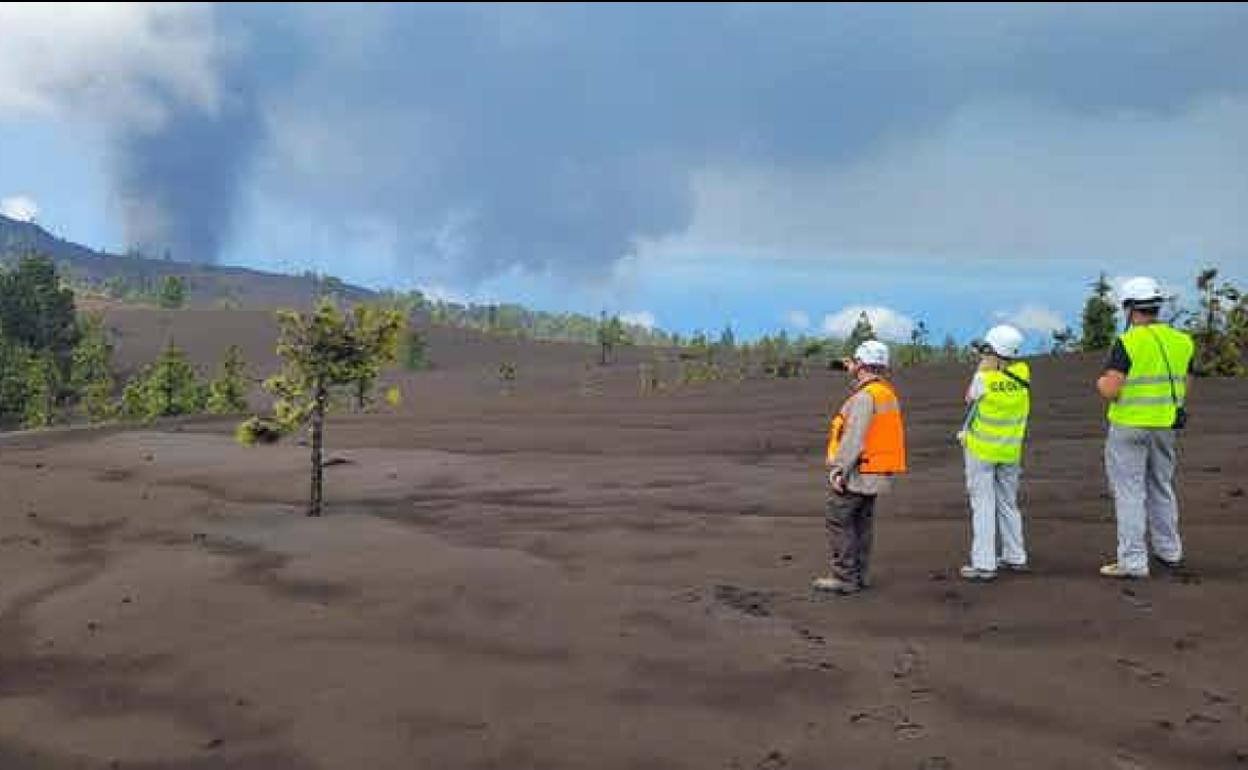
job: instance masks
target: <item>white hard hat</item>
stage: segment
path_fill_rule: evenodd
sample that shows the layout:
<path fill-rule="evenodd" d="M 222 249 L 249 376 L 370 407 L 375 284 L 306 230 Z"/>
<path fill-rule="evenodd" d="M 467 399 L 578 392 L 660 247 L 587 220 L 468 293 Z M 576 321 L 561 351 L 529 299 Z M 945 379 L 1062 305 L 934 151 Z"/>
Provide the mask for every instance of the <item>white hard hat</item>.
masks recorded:
<path fill-rule="evenodd" d="M 987 348 L 997 355 L 1003 358 L 1018 358 L 1025 337 L 1018 329 L 1010 325 L 998 325 L 990 329 L 985 335 L 984 342 Z"/>
<path fill-rule="evenodd" d="M 1121 302 L 1125 306 L 1159 306 L 1164 302 L 1165 298 L 1157 281 L 1150 277 L 1135 277 L 1126 281 L 1122 286 L 1119 292 Z"/>
<path fill-rule="evenodd" d="M 883 343 L 876 340 L 867 340 L 860 344 L 854 352 L 853 359 L 861 364 L 885 367 L 889 366 L 889 348 Z"/>

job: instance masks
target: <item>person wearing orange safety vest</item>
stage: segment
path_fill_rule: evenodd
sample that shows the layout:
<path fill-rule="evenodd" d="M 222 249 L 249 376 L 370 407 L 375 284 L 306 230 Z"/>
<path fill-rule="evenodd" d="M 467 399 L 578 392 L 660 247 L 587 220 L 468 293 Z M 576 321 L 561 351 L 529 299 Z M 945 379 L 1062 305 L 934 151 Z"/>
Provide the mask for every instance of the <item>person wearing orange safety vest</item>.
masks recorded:
<path fill-rule="evenodd" d="M 873 516 L 877 496 L 888 490 L 892 476 L 906 472 L 906 453 L 901 406 L 895 390 L 888 380 L 889 353 L 887 345 L 870 339 L 860 345 L 846 365 L 853 379 L 850 395 L 831 422 L 826 457 L 830 489 L 826 510 L 826 527 L 831 556 L 831 574 L 812 581 L 815 590 L 844 595 L 855 593 L 869 586 L 869 571 L 873 534 Z"/>

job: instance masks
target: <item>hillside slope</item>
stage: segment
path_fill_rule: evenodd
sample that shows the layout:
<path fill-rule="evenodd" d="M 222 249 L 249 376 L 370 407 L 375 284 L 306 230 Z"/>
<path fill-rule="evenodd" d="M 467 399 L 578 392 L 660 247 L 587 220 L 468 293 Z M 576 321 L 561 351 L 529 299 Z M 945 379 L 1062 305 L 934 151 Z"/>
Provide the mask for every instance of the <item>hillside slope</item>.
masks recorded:
<path fill-rule="evenodd" d="M 19 221 L 0 215 L 0 263 L 10 263 L 25 254 L 36 253 L 50 256 L 57 264 L 62 274 L 73 283 L 102 289 L 109 279 L 121 279 L 131 286 L 158 286 L 167 275 L 182 276 L 186 281 L 190 304 L 209 307 L 224 302 L 243 308 L 270 308 L 276 306 L 307 307 L 318 294 L 317 280 L 310 276 L 290 276 L 237 267 L 121 256 L 93 250 L 73 242 L 56 237 L 36 224 Z M 340 283 L 336 292 L 348 301 L 366 300 L 376 295 L 371 290 Z"/>

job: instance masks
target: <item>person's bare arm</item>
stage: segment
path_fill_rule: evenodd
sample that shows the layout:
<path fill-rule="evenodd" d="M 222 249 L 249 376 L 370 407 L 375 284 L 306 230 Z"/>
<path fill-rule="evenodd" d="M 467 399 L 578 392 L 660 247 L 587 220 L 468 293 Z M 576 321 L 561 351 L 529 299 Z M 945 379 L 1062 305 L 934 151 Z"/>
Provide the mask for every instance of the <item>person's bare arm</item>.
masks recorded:
<path fill-rule="evenodd" d="M 1126 380 L 1126 375 L 1122 372 L 1110 369 L 1105 371 L 1097 381 L 1097 388 L 1100 395 L 1107 400 L 1113 401 L 1117 399 Z"/>
<path fill-rule="evenodd" d="M 965 393 L 964 400 L 968 406 L 972 405 L 984 395 L 983 376 L 982 372 L 986 370 L 983 362 L 980 363 Z"/>

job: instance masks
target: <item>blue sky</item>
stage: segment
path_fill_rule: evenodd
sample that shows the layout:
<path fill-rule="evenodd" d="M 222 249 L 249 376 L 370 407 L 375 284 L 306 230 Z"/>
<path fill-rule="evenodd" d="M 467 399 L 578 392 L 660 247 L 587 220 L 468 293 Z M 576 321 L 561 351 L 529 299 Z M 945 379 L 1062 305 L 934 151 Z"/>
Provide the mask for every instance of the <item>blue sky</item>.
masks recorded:
<path fill-rule="evenodd" d="M 544 309 L 621 312 L 682 332 L 733 325 L 739 333 L 837 331 L 865 307 L 895 336 L 916 320 L 966 339 L 998 320 L 1016 320 L 1038 346 L 1055 323 L 1074 323 L 1092 277 L 1154 274 L 1185 291 L 1198 267 L 1211 262 L 1242 281 L 1248 274 L 1248 8 L 1242 6 L 901 5 L 435 6 L 4 5 L 0 17 L 0 208 L 30 214 L 63 235 L 91 245 L 287 271 L 317 269 L 372 286 L 418 287 L 453 299 L 521 301 Z"/>

